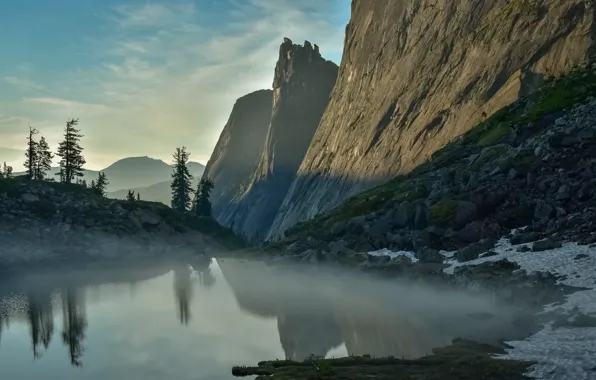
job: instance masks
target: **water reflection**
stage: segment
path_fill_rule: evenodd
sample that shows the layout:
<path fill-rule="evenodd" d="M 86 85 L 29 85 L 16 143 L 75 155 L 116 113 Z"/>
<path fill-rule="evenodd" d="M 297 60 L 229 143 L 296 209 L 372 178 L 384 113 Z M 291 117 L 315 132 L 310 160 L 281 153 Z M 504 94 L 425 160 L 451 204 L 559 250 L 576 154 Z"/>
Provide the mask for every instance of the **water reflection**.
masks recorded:
<path fill-rule="evenodd" d="M 62 339 L 64 343 L 68 348 L 70 361 L 73 366 L 82 366 L 81 362 L 84 350 L 84 346 L 85 332 L 88 325 L 86 315 L 84 294 L 82 290 L 77 288 L 67 287 L 62 290 L 62 310 L 63 322 Z"/>
<path fill-rule="evenodd" d="M 190 309 L 190 304 L 192 296 L 191 276 L 192 272 L 188 265 L 181 265 L 174 268 L 174 288 L 177 305 L 178 318 L 179 318 L 181 324 L 188 325 L 191 316 Z"/>
<path fill-rule="evenodd" d="M 34 293 L 30 292 L 27 296 L 27 305 L 28 303 L 27 314 L 32 349 L 34 359 L 40 357 L 39 346 L 41 345 L 45 350 L 49 347 L 54 331 L 54 321 L 52 301 L 52 297 L 51 292 L 45 291 Z"/>
<path fill-rule="evenodd" d="M 334 351 L 355 355 L 418 357 L 429 353 L 432 348 L 448 344 L 455 336 L 494 343 L 512 333 L 511 321 L 517 310 L 501 307 L 489 298 L 467 296 L 453 292 L 409 285 L 401 285 L 334 273 L 307 273 L 270 267 L 262 263 L 221 259 L 216 262 L 206 257 L 198 257 L 187 263 L 169 263 L 166 267 L 152 268 L 134 271 L 96 273 L 92 276 L 86 274 L 44 278 L 33 280 L 25 279 L 11 287 L 0 284 L 0 309 L 0 342 L 10 319 L 27 322 L 33 358 L 40 358 L 48 349 L 61 318 L 62 328 L 57 332 L 67 350 L 70 364 L 75 367 L 83 366 L 87 343 L 89 327 L 103 315 L 88 315 L 87 304 L 93 301 L 95 294 L 86 292 L 93 284 L 122 283 L 125 296 L 127 288 L 131 301 L 157 278 L 161 288 L 165 273 L 171 273 L 167 283 L 169 302 L 174 301 L 175 314 L 169 303 L 168 310 L 183 327 L 205 322 L 202 313 L 211 312 L 224 323 L 232 324 L 248 315 L 276 324 L 279 344 L 286 358 L 302 360 L 312 355 L 325 356 Z M 222 288 L 229 289 L 231 301 L 224 301 L 238 306 L 225 314 L 217 306 L 205 303 L 207 293 L 217 297 Z M 123 318 L 127 308 L 135 307 L 120 301 L 101 311 L 117 313 L 117 318 Z M 131 330 L 139 329 L 139 334 L 148 334 L 162 325 L 151 326 L 153 315 L 147 314 L 147 322 L 151 325 L 143 331 L 133 318 L 128 323 Z M 217 339 L 231 342 L 230 351 L 242 347 L 243 337 L 223 335 Z M 465 317 L 473 312 L 486 312 L 493 317 L 482 321 Z M 165 357 L 176 349 L 174 341 L 171 347 L 159 343 L 159 354 Z M 159 299 L 149 299 L 143 302 L 161 304 Z M 195 324 L 191 311 L 199 315 Z M 108 334 L 118 335 L 119 331 L 108 330 Z"/>
<path fill-rule="evenodd" d="M 373 281 L 366 277 L 339 273 L 317 273 L 277 270 L 257 261 L 241 262 L 233 260 L 220 260 L 219 264 L 225 277 L 234 291 L 239 307 L 255 315 L 277 318 L 280 343 L 284 350 L 286 358 L 302 361 L 312 355 L 324 356 L 343 343 L 348 354 L 381 357 L 390 356 L 408 358 L 415 358 L 430 354 L 433 348 L 448 345 L 456 336 L 498 345 L 501 339 L 520 334 L 511 327 L 514 316 L 528 311 L 499 305 L 498 301 L 485 296 L 466 295 L 447 289 L 435 289 L 427 286 L 377 280 Z M 477 312 L 484 312 L 490 317 L 482 322 L 468 316 Z"/>

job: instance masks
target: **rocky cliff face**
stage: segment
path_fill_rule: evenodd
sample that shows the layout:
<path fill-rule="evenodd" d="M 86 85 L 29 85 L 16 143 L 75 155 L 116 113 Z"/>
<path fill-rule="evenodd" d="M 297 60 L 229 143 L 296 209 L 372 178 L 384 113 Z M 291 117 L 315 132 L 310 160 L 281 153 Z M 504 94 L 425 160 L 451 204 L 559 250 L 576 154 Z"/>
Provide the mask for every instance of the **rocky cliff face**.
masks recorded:
<path fill-rule="evenodd" d="M 596 31 L 594 27 L 594 10 L 590 2 L 582 0 L 469 0 L 464 1 L 438 0 L 405 1 L 381 0 L 369 1 L 353 0 L 351 21 L 347 27 L 344 54 L 337 82 L 331 100 L 306 156 L 268 235 L 270 239 L 277 238 L 289 227 L 336 205 L 352 195 L 410 170 L 424 161 L 434 152 L 498 110 L 537 88 L 546 77 L 559 75 L 582 61 L 593 50 Z"/>
<path fill-rule="evenodd" d="M 254 172 L 258 164 L 271 119 L 273 99 L 273 90 L 260 90 L 247 95 L 237 100 L 233 108 L 227 123 L 224 128 L 203 174 L 214 182 L 214 191 L 211 198 L 213 216 L 218 219 L 239 190 L 242 183 L 247 181 Z"/>
<path fill-rule="evenodd" d="M 338 69 L 337 65 L 324 59 L 320 54 L 318 46 L 306 41 L 303 46 L 294 44 L 287 37 L 280 48 L 273 86 L 273 107 L 271 119 L 258 165 L 253 174 L 245 184 L 243 191 L 222 211 L 218 218 L 221 223 L 232 227 L 236 232 L 250 240 L 257 240 L 265 237 L 282 201 L 295 176 L 297 170 L 303 159 L 329 100 L 329 96 L 336 81 Z"/>

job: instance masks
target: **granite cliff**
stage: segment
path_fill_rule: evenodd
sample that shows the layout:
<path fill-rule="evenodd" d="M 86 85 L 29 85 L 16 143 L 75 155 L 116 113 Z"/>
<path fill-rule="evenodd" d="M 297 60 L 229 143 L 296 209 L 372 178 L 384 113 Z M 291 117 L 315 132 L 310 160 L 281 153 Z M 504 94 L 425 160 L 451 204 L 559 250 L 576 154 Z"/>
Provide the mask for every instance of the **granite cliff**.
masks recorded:
<path fill-rule="evenodd" d="M 379 0 L 371 1 L 353 0 L 351 19 L 346 29 L 344 53 L 336 84 L 331 99 L 306 155 L 273 223 L 262 222 L 261 226 L 273 226 L 267 234 L 268 240 L 282 237 L 284 231 L 298 222 L 309 219 L 339 204 L 351 196 L 409 171 L 429 158 L 431 154 L 489 117 L 499 109 L 530 93 L 543 84 L 546 78 L 560 75 L 583 61 L 594 50 L 594 8 L 588 0 L 468 0 L 464 1 L 436 0 L 407 1 Z"/>
<path fill-rule="evenodd" d="M 280 48 L 273 84 L 273 94 L 272 113 L 256 169 L 245 181 L 242 187 L 232 201 L 225 205 L 217 217 L 218 221 L 226 226 L 230 226 L 239 234 L 252 241 L 264 238 L 291 184 L 308 148 L 329 100 L 329 96 L 337 78 L 338 66 L 321 56 L 318 46 L 306 41 L 303 46 L 295 44 L 287 37 Z"/>
<path fill-rule="evenodd" d="M 273 99 L 273 90 L 260 90 L 237 99 L 227 123 L 222 132 L 203 175 L 214 181 L 214 191 L 211 196 L 213 217 L 218 219 L 239 190 L 243 182 L 247 181 L 254 172 L 258 164 L 271 118 Z"/>

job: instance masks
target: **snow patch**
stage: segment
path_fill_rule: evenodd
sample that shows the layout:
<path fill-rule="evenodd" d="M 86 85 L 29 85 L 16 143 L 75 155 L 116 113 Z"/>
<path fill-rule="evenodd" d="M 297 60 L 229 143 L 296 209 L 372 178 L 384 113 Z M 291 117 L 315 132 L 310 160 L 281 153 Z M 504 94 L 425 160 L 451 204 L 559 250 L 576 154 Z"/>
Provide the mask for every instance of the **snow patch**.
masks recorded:
<path fill-rule="evenodd" d="M 416 255 L 412 252 L 408 251 L 392 251 L 388 249 L 384 248 L 386 249 L 376 250 L 378 251 L 367 252 L 368 255 L 375 256 L 387 256 L 391 258 L 392 259 L 403 256 L 410 258 L 413 263 L 415 263 L 419 261 L 415 256 Z"/>
<path fill-rule="evenodd" d="M 497 254 L 493 256 L 483 257 L 464 263 L 460 263 L 453 259 L 453 254 L 442 252 L 449 267 L 445 269 L 446 273 L 453 274 L 455 268 L 466 265 L 477 265 L 487 262 L 505 259 L 517 263 L 521 269 L 530 273 L 535 271 L 552 273 L 564 277 L 558 283 L 580 288 L 587 288 L 569 295 L 562 305 L 546 305 L 545 311 L 561 310 L 566 311 L 575 308 L 586 314 L 596 314 L 596 247 L 582 246 L 575 243 L 567 243 L 560 248 L 539 252 L 518 252 L 517 248 L 523 246 L 531 247 L 533 243 L 522 244 L 514 247 L 508 239 L 502 238 L 493 250 Z M 505 359 L 516 359 L 538 362 L 527 375 L 533 378 L 548 380 L 596 380 L 596 328 L 561 327 L 555 329 L 550 322 L 541 331 L 522 341 L 505 342 L 512 347 L 506 354 L 498 357 Z"/>

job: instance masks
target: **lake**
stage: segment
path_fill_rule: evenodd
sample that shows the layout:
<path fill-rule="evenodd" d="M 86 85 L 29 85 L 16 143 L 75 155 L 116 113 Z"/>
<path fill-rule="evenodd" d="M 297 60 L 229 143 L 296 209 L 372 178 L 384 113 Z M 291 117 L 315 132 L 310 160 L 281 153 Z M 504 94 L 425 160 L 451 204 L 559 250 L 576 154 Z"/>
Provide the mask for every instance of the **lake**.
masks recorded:
<path fill-rule="evenodd" d="M 496 343 L 502 338 L 519 336 L 513 321 L 521 311 L 501 305 L 489 295 L 471 295 L 451 290 L 378 279 L 351 272 L 269 266 L 258 261 L 199 258 L 190 263 L 156 263 L 132 268 L 120 267 L 37 272 L 0 281 L 0 379 L 144 379 L 232 379 L 231 368 L 235 365 L 253 365 L 262 360 L 289 358 L 302 361 L 312 355 L 332 357 L 364 354 L 413 358 L 428 354 L 435 347 L 447 345 L 453 338 L 460 337 Z"/>

